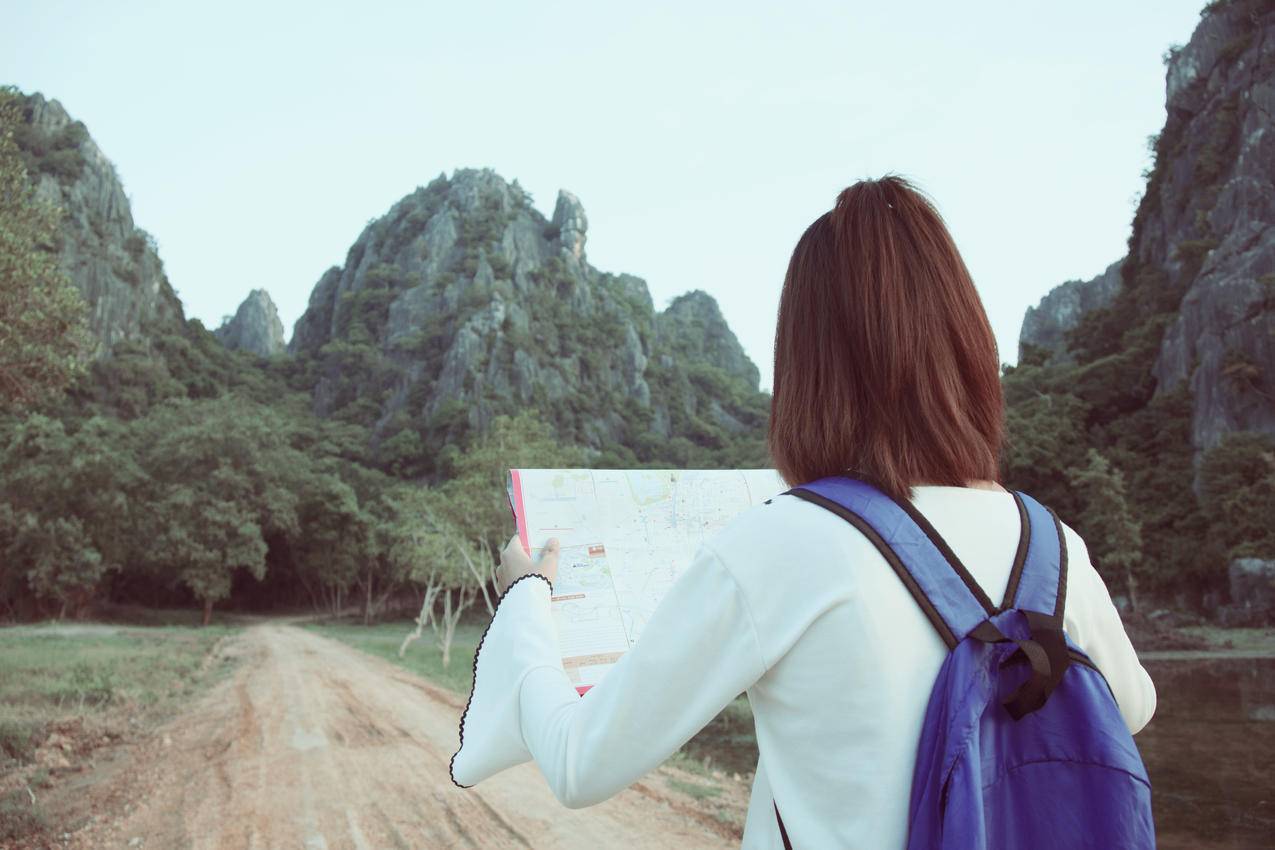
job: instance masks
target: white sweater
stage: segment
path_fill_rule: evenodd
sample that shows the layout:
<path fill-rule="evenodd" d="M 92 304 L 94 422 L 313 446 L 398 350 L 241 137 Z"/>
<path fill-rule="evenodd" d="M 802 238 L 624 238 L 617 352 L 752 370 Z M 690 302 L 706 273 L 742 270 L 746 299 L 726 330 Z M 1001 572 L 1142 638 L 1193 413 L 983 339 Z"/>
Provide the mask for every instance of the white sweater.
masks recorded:
<path fill-rule="evenodd" d="M 604 801 L 665 760 L 743 691 L 754 713 L 760 754 L 742 844 L 743 848 L 781 848 L 772 794 L 795 848 L 903 848 L 913 767 L 929 693 L 948 649 L 882 556 L 859 531 L 830 511 L 788 495 L 746 511 L 701 550 L 656 611 L 633 648 L 581 698 L 561 666 L 547 580 L 532 575 L 515 582 L 503 597 L 476 658 L 474 690 L 462 722 L 462 746 L 453 759 L 452 780 L 465 787 L 533 757 L 559 800 L 573 809 Z M 1064 629 L 1106 675 L 1128 728 L 1137 733 L 1154 713 L 1156 694 L 1079 535 L 1064 525 L 1069 560 Z M 1019 513 L 1009 493 L 956 487 L 920 486 L 913 501 L 994 601 L 1004 594 L 1019 537 Z"/>

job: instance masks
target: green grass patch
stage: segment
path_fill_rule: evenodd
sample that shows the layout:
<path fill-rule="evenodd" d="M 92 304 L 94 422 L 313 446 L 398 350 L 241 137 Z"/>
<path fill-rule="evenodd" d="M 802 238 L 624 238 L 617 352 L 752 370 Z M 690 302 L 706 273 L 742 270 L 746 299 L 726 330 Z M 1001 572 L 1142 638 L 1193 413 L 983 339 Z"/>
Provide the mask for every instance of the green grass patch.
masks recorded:
<path fill-rule="evenodd" d="M 231 664 L 206 664 L 204 659 L 217 641 L 236 629 L 224 626 L 195 627 L 177 626 L 135 627 L 98 622 L 50 622 L 0 628 L 0 786 L 9 785 L 11 790 L 0 796 L 0 843 L 37 835 L 53 829 L 34 792 L 54 786 L 57 772 L 44 765 L 39 750 L 54 730 L 69 742 L 68 759 L 74 761 L 107 739 L 170 716 L 191 697 L 230 671 Z"/>
<path fill-rule="evenodd" d="M 0 795 L 0 841 L 9 841 L 19 839 L 48 830 L 50 825 L 46 816 L 39 804 L 23 789 L 16 789 Z"/>
<path fill-rule="evenodd" d="M 181 626 L 195 628 L 201 627 L 202 609 L 194 607 L 170 608 L 153 608 L 131 604 L 124 605 L 101 603 L 93 608 L 93 618 L 95 622 L 131 626 Z M 214 609 L 211 626 L 241 625 L 259 618 L 245 617 L 236 613 Z"/>
<path fill-rule="evenodd" d="M 408 648 L 403 658 L 399 658 L 398 650 L 405 636 L 414 629 L 414 622 L 405 618 L 400 621 L 386 621 L 365 626 L 360 623 L 342 622 L 313 622 L 302 625 L 306 629 L 341 642 L 374 656 L 383 658 L 456 693 L 467 696 L 472 684 L 472 667 L 477 644 L 486 625 L 486 620 L 467 620 L 458 624 L 450 652 L 449 664 L 445 669 L 442 664 L 442 654 L 428 628 Z"/>
<path fill-rule="evenodd" d="M 688 795 L 697 800 L 710 799 L 721 795 L 722 789 L 715 785 L 706 785 L 688 782 L 676 779 L 669 779 L 669 786 L 680 792 Z"/>
<path fill-rule="evenodd" d="M 166 627 L 137 628 L 94 623 L 51 623 L 0 628 L 0 760 L 26 762 L 45 737 L 43 730 L 48 721 L 78 718 L 104 720 L 123 711 L 143 719 L 188 698 L 217 671 L 203 669 L 203 658 L 216 641 L 234 629 L 217 626 L 204 628 Z"/>
<path fill-rule="evenodd" d="M 758 756 L 753 715 L 746 696 L 740 695 L 685 745 L 684 750 L 689 756 L 700 761 L 709 768 L 748 775 L 755 770 Z"/>

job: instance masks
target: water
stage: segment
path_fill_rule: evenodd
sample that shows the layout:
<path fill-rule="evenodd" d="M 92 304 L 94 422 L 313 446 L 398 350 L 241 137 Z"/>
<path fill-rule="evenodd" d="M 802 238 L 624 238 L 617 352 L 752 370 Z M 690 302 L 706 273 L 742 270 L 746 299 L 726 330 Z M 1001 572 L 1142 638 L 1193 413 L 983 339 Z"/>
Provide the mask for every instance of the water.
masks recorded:
<path fill-rule="evenodd" d="M 1157 686 L 1158 704 L 1153 721 L 1135 737 L 1152 781 L 1158 845 L 1163 850 L 1242 850 L 1275 848 L 1275 659 L 1193 661 L 1147 661 L 1146 666 Z"/>

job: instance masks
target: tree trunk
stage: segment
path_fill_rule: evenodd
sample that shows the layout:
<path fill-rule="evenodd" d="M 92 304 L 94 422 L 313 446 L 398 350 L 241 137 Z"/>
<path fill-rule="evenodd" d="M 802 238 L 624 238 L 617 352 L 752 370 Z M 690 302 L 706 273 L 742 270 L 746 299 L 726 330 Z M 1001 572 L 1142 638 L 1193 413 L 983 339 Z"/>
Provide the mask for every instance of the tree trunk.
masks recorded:
<path fill-rule="evenodd" d="M 426 585 L 420 610 L 416 620 L 416 628 L 406 636 L 399 649 L 398 653 L 399 657 L 403 657 L 409 645 L 415 640 L 420 638 L 424 627 L 432 624 L 434 618 L 433 611 L 440 586 L 435 583 L 436 572 L 431 572 Z"/>
<path fill-rule="evenodd" d="M 451 591 L 447 589 L 444 593 L 443 621 L 440 638 L 440 642 L 442 653 L 442 662 L 444 669 L 448 668 L 450 657 L 450 648 L 454 632 L 454 627 L 452 621 Z"/>
<path fill-rule="evenodd" d="M 444 669 L 448 667 L 450 660 L 450 648 L 452 644 L 456 627 L 464 611 L 473 604 L 478 595 L 478 588 L 473 587 L 467 588 L 457 588 L 457 600 L 454 607 L 452 603 L 452 591 L 448 589 L 443 591 L 443 615 L 441 624 L 436 619 L 433 625 L 437 641 L 442 652 L 442 661 Z"/>
<path fill-rule="evenodd" d="M 486 584 L 489 576 L 485 576 L 471 558 L 466 550 L 457 539 L 453 541 L 455 548 L 474 577 L 482 594 L 488 610 L 489 615 L 494 616 L 495 608 L 486 588 Z M 490 574 L 494 576 L 493 559 L 489 548 L 485 542 L 480 542 L 478 550 Z"/>
<path fill-rule="evenodd" d="M 1137 581 L 1131 566 L 1126 566 L 1126 583 L 1129 600 L 1130 613 L 1136 613 L 1138 608 L 1137 599 Z"/>
<path fill-rule="evenodd" d="M 363 616 L 363 622 L 365 626 L 369 625 L 370 621 L 372 602 L 372 593 L 373 573 L 369 566 L 365 588 L 365 592 Z"/>
<path fill-rule="evenodd" d="M 211 621 L 213 602 L 211 599 L 205 599 L 203 605 L 202 626 L 208 626 Z"/>

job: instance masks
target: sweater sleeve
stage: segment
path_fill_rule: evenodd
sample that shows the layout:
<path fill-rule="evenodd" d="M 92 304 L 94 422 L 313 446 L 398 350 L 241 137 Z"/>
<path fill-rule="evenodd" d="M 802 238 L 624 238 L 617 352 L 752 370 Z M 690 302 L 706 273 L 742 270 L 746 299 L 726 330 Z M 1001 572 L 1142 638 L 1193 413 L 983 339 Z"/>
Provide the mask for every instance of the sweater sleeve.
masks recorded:
<path fill-rule="evenodd" d="M 1153 681 L 1141 663 L 1112 601 L 1107 587 L 1091 563 L 1086 545 L 1075 531 L 1064 525 L 1068 557 L 1068 589 L 1065 610 L 1065 627 L 1068 633 L 1100 670 L 1111 688 L 1122 716 L 1130 732 L 1136 734 L 1149 722 L 1155 710 L 1157 697 Z"/>
<path fill-rule="evenodd" d="M 507 590 L 478 650 L 472 694 L 461 724 L 461 746 L 452 760 L 452 780 L 465 788 L 515 764 L 534 759 L 558 800 L 576 809 L 606 800 L 661 763 L 766 672 L 757 634 L 741 590 L 711 548 L 704 546 L 672 586 L 633 645 L 594 687 L 580 697 L 563 669 L 550 607 L 551 589 L 547 580 L 522 579 Z"/>

